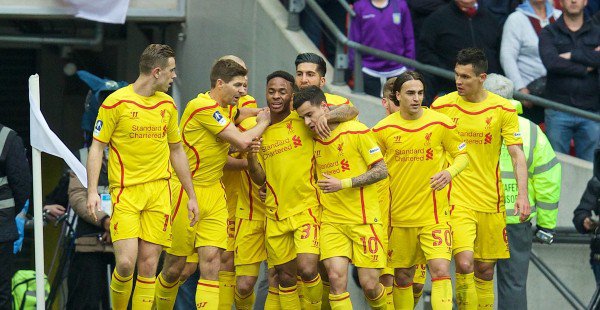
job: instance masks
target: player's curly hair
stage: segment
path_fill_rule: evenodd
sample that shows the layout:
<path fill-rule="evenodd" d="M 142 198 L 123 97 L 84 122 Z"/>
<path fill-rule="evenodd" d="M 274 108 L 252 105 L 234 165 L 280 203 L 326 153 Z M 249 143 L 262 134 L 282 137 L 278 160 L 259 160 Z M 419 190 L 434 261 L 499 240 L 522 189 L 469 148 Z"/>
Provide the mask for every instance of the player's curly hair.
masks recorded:
<path fill-rule="evenodd" d="M 396 93 L 401 91 L 402 85 L 408 81 L 415 80 L 421 81 L 421 82 L 425 88 L 425 83 L 423 78 L 421 74 L 415 71 L 405 71 L 397 77 L 393 84 L 392 91 L 390 98 L 395 105 L 399 106 L 400 103 L 396 96 Z"/>

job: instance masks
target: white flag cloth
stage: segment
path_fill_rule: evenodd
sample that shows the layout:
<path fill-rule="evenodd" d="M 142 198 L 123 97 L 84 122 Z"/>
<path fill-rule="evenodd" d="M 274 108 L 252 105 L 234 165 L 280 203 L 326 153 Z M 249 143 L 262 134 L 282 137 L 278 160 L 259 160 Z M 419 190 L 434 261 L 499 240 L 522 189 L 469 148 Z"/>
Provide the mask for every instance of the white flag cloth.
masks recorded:
<path fill-rule="evenodd" d="M 76 10 L 76 17 L 105 23 L 120 24 L 124 24 L 126 19 L 127 12 L 129 5 L 129 0 L 94 0 L 92 1 L 88 0 L 67 0 L 67 2 L 71 3 Z"/>
<path fill-rule="evenodd" d="M 32 88 L 29 89 L 30 111 L 30 140 L 31 146 L 43 152 L 62 158 L 76 175 L 81 183 L 87 187 L 87 175 L 85 167 L 81 163 L 50 128 L 49 127 L 39 107 L 40 105 L 34 94 Z M 40 78 L 36 75 L 30 77 L 30 80 L 34 78 Z"/>

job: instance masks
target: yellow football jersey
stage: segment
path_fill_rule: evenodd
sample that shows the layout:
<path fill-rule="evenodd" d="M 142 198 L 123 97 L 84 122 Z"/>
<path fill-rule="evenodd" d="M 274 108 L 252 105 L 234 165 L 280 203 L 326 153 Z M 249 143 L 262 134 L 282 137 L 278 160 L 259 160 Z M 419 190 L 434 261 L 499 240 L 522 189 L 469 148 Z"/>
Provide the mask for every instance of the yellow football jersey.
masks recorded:
<path fill-rule="evenodd" d="M 449 215 L 448 186 L 443 191 L 434 191 L 430 186 L 430 177 L 443 170 L 447 165 L 447 156 L 453 157 L 466 152 L 466 145 L 457 133 L 451 119 L 442 114 L 425 108 L 422 116 L 416 120 L 404 120 L 398 111 L 385 118 L 375 125 L 372 130 L 382 150 L 387 165 L 390 180 L 391 200 L 391 226 L 400 227 L 420 227 L 439 223 L 447 220 Z"/>
<path fill-rule="evenodd" d="M 132 84 L 120 89 L 109 95 L 100 107 L 93 134 L 94 139 L 109 145 L 108 173 L 110 188 L 125 187 L 171 177 L 171 170 L 169 164 L 169 143 L 176 143 L 181 140 L 177 126 L 177 109 L 172 98 L 163 92 L 155 92 L 154 96 L 146 97 L 134 93 Z"/>
<path fill-rule="evenodd" d="M 238 194 L 241 188 L 244 175 L 241 171 L 229 170 L 224 170 L 221 180 L 225 188 L 225 194 L 226 192 L 228 211 L 230 216 L 235 215 L 238 197 Z M 226 110 L 228 111 L 227 119 L 233 120 L 237 113 L 238 107 L 243 107 L 256 108 L 257 106 L 255 99 L 249 95 L 245 95 L 238 100 L 238 104 L 234 106 L 230 105 Z M 239 159 L 239 153 L 237 152 L 229 155 Z"/>
<path fill-rule="evenodd" d="M 245 170 L 241 172 L 240 186 L 240 190 L 238 193 L 236 213 L 236 218 L 239 218 L 253 220 L 265 220 L 265 211 L 266 207 L 259 197 L 259 186 L 252 182 L 248 171 Z M 238 127 L 242 132 L 253 128 L 256 124 L 256 117 L 252 117 L 246 119 L 239 124 Z"/>
<path fill-rule="evenodd" d="M 432 104 L 431 108 L 444 114 L 451 118 L 457 127 L 457 132 L 468 145 L 469 166 L 465 169 L 453 180 L 450 204 L 463 206 L 480 212 L 504 212 L 504 193 L 499 170 L 499 156 L 503 139 L 507 146 L 511 145 L 522 144 L 517 115 L 516 111 L 509 101 L 488 91 L 487 97 L 483 102 L 473 103 L 465 101 L 456 91 L 439 98 Z"/>
<path fill-rule="evenodd" d="M 223 174 L 223 168 L 227 160 L 227 156 L 229 149 L 229 143 L 216 136 L 229 125 L 230 121 L 219 104 L 211 98 L 208 92 L 199 94 L 198 97 L 190 101 L 187 105 L 182 116 L 180 124 L 181 134 L 184 145 L 184 149 L 187 155 L 194 184 L 198 186 L 209 185 L 219 182 Z"/>
<path fill-rule="evenodd" d="M 346 105 L 353 106 L 353 105 L 349 99 L 341 96 L 329 93 L 324 93 L 325 95 L 326 101 L 328 106 L 333 106 Z"/>
<path fill-rule="evenodd" d="M 341 179 L 356 177 L 368 171 L 369 167 L 378 161 L 383 160 L 382 154 L 379 147 L 371 135 L 368 127 L 357 121 L 346 121 L 338 125 L 331 133 L 330 137 L 324 140 L 316 138 L 314 152 L 317 165 L 317 173 L 318 179 L 324 178 L 324 173 L 336 178 Z M 376 183 L 362 187 L 343 189 L 333 193 L 321 193 L 320 197 L 323 207 L 322 222 L 352 224 L 365 224 L 382 223 Z"/>
<path fill-rule="evenodd" d="M 263 140 L 259 156 L 260 162 L 266 174 L 267 198 L 266 196 L 267 217 L 278 220 L 284 219 L 308 209 L 319 206 L 318 195 L 314 177 L 315 170 L 313 153 L 314 145 L 312 132 L 304 125 L 304 120 L 300 118 L 296 112 L 292 111 L 290 115 L 280 122 L 269 126 L 263 134 Z"/>

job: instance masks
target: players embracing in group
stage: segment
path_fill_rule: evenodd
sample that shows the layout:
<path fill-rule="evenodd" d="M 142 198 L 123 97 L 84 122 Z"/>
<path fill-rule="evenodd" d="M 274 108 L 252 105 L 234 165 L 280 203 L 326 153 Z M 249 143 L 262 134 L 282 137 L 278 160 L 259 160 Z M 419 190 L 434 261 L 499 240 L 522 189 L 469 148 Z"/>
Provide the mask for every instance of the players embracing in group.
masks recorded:
<path fill-rule="evenodd" d="M 434 309 L 453 309 L 453 291 L 450 276 L 450 261 L 453 255 L 456 263 L 456 300 L 460 309 L 493 308 L 493 277 L 495 260 L 509 257 L 505 226 L 504 197 L 498 167 L 500 148 L 503 140 L 511 156 L 519 189 L 515 210 L 525 220 L 528 216 L 527 177 L 516 112 L 508 101 L 483 89 L 487 67 L 484 53 L 476 48 L 459 51 L 455 71 L 457 91 L 437 99 L 429 109 L 422 107 L 425 86 L 420 73 L 406 71 L 386 86 L 384 101 L 389 115 L 370 129 L 357 120 L 358 110 L 345 98 L 323 92 L 326 64 L 320 56 L 307 52 L 296 57 L 296 77 L 284 71 L 275 71 L 266 78 L 266 109 L 253 108 L 239 102 L 254 102 L 247 92 L 247 69 L 241 59 L 230 55 L 215 61 L 210 74 L 211 90 L 188 102 L 178 127 L 174 100 L 165 94 L 176 75 L 174 52 L 166 45 L 150 45 L 140 59 L 140 76 L 134 84 L 111 95 L 100 108 L 88 165 L 89 176 L 88 209 L 100 207 L 94 185 L 98 175 L 98 160 L 104 148 L 109 148 L 109 175 L 114 212 L 110 221 L 117 262 L 111 283 L 113 309 L 126 309 L 132 289 L 134 266 L 138 269 L 132 309 L 172 309 L 179 286 L 198 265 L 201 274 L 196 293 L 197 309 L 253 309 L 260 262 L 267 259 L 269 289 L 264 309 L 353 309 L 347 289 L 349 263 L 354 264 L 367 302 L 372 309 L 412 309 L 418 299 L 413 291 L 416 269 L 426 263 L 432 278 L 432 305 Z M 160 250 L 166 251 L 163 267 L 155 278 Z M 223 179 L 223 170 L 236 171 Z"/>

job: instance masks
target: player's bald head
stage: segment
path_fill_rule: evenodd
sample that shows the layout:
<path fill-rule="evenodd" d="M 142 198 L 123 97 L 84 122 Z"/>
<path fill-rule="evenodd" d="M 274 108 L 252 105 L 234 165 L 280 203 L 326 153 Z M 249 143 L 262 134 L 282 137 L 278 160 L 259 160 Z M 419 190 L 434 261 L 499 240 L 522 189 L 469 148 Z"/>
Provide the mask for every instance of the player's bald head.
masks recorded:
<path fill-rule="evenodd" d="M 224 55 L 226 56 L 222 56 L 219 60 L 231 60 L 237 63 L 245 69 L 247 70 L 247 67 L 245 63 L 240 57 L 233 55 Z"/>

